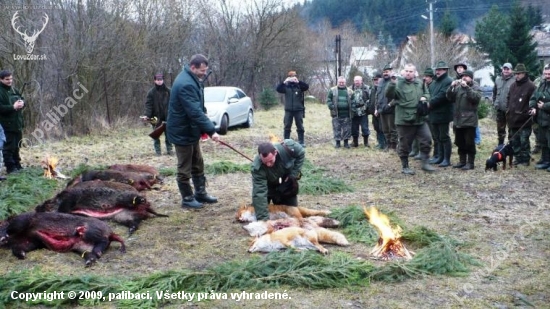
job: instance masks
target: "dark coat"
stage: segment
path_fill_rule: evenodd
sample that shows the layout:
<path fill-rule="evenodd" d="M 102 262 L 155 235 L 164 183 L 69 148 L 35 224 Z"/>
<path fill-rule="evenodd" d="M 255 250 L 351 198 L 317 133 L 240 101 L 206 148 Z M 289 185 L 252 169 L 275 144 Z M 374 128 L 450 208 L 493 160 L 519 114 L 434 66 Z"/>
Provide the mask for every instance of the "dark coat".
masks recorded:
<path fill-rule="evenodd" d="M 453 107 L 452 102 L 448 100 L 446 96 L 446 92 L 453 80 L 448 76 L 448 73 L 445 73 L 438 77 L 430 83 L 429 88 L 431 99 L 430 97 L 429 104 L 430 108 L 429 115 L 429 119 L 430 123 L 435 124 L 442 124 L 451 122 L 453 119 Z"/>
<path fill-rule="evenodd" d="M 215 128 L 213 124 L 207 116 L 204 104 L 204 91 L 202 82 L 191 72 L 189 65 L 186 65 L 182 71 L 175 80 L 171 90 L 166 127 L 166 132 L 169 142 L 179 146 L 186 146 L 195 144 L 199 141 L 201 133 L 206 133 L 211 137 L 215 132 Z"/>
<path fill-rule="evenodd" d="M 550 126 L 550 81 L 543 80 L 537 88 L 534 93 L 531 97 L 529 103 L 530 108 L 536 108 L 537 110 L 536 118 L 537 122 L 540 126 L 545 128 Z M 538 109 L 537 104 L 538 101 L 542 101 L 544 104 L 542 109 Z"/>
<path fill-rule="evenodd" d="M 304 101 L 304 92 L 309 89 L 309 85 L 302 81 L 297 82 L 299 83 L 286 83 L 282 82 L 277 86 L 276 91 L 282 94 L 285 94 L 285 111 L 289 111 L 292 112 L 297 111 L 301 111 L 305 110 Z"/>
<path fill-rule="evenodd" d="M 536 88 L 533 82 L 530 81 L 527 74 L 520 80 L 515 82 L 510 86 L 507 98 L 507 107 L 508 109 L 506 115 L 507 124 L 509 128 L 519 129 L 522 125 L 531 126 L 532 124 L 531 117 L 528 113 L 529 109 L 529 100 Z"/>
<path fill-rule="evenodd" d="M 381 78 L 383 79 L 379 79 L 379 82 L 378 87 L 376 93 L 376 108 L 379 114 L 394 114 L 394 112 L 395 108 L 388 105 L 389 101 L 385 94 L 387 85 L 390 83 L 390 78 L 386 79 Z"/>
<path fill-rule="evenodd" d="M 16 101 L 20 99 L 24 100 L 23 96 L 20 93 L 15 87 L 9 87 L 1 83 L 0 84 L 0 124 L 3 128 L 5 132 L 19 132 L 23 130 L 24 126 L 22 111 L 22 109 L 16 111 L 13 106 Z"/>
<path fill-rule="evenodd" d="M 149 90 L 146 101 L 145 106 L 145 115 L 149 118 L 157 117 L 158 121 L 157 126 L 159 126 L 162 121 L 166 121 L 167 117 L 169 100 L 170 100 L 170 89 L 164 83 L 160 86 L 156 85 Z"/>
<path fill-rule="evenodd" d="M 470 86 L 463 87 L 459 85 L 454 87 L 448 87 L 446 94 L 448 99 L 453 102 L 454 107 L 453 116 L 453 127 L 457 128 L 478 127 L 478 120 L 477 111 L 481 97 L 481 92 L 477 83 L 473 82 Z"/>

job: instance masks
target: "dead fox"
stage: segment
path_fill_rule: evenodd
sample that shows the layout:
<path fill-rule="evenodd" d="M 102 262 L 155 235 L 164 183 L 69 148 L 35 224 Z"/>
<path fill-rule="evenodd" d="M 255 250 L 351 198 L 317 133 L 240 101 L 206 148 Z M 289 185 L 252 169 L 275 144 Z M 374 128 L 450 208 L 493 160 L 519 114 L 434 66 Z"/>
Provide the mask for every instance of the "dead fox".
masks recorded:
<path fill-rule="evenodd" d="M 327 210 L 315 210 L 302 207 L 279 205 L 275 205 L 271 204 L 267 207 L 270 214 L 270 219 L 273 220 L 280 218 L 284 218 L 291 217 L 302 219 L 303 217 L 316 216 L 325 216 L 331 213 Z M 241 205 L 236 214 L 236 219 L 241 222 L 252 222 L 257 221 L 254 208 L 252 205 Z"/>
<path fill-rule="evenodd" d="M 283 218 L 275 220 L 259 221 L 252 222 L 245 225 L 243 227 L 249 234 L 251 236 L 259 236 L 279 230 L 284 228 L 291 227 L 301 227 L 309 230 L 314 229 L 319 227 L 330 228 L 335 228 L 340 225 L 339 221 L 335 220 L 335 219 L 318 216 L 312 216 L 305 218 L 301 219 L 289 217 L 290 218 Z"/>
<path fill-rule="evenodd" d="M 289 247 L 299 250 L 315 249 L 324 254 L 328 254 L 328 250 L 322 246 L 319 242 L 318 236 L 316 230 L 308 230 L 298 227 L 289 227 L 274 232 L 272 233 L 263 235 L 254 239 L 251 246 L 249 247 L 248 252 L 269 252 L 282 250 Z"/>

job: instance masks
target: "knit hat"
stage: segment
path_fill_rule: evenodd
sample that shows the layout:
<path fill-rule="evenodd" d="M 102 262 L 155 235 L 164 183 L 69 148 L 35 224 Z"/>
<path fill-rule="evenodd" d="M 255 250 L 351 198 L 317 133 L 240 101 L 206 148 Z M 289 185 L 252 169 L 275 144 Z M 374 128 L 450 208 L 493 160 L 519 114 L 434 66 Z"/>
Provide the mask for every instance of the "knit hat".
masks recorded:
<path fill-rule="evenodd" d="M 520 63 L 519 62 L 516 66 L 515 70 L 514 68 L 514 73 L 526 73 L 528 72 L 524 64 Z"/>
<path fill-rule="evenodd" d="M 162 73 L 156 73 L 154 76 L 155 79 L 163 79 L 164 77 Z"/>
<path fill-rule="evenodd" d="M 289 71 L 288 73 L 288 77 L 295 77 L 297 75 L 296 72 L 297 71 Z"/>
<path fill-rule="evenodd" d="M 433 69 L 428 67 L 429 68 L 426 68 L 423 74 L 425 76 L 429 76 L 433 77 L 434 75 L 434 73 Z"/>
<path fill-rule="evenodd" d="M 435 67 L 435 70 L 440 69 L 449 69 L 449 66 L 445 63 L 447 62 L 441 61 L 439 61 Z"/>
<path fill-rule="evenodd" d="M 468 76 L 473 79 L 474 78 L 474 74 L 473 71 L 469 70 L 467 70 L 463 72 L 462 75 L 463 76 Z"/>
<path fill-rule="evenodd" d="M 513 69 L 512 65 L 510 64 L 512 63 L 506 63 L 501 67 L 504 68 Z"/>
<path fill-rule="evenodd" d="M 454 65 L 454 70 L 457 71 L 457 69 L 460 65 L 461 66 L 465 69 L 463 70 L 467 70 L 468 68 L 466 64 L 462 63 L 459 63 Z"/>

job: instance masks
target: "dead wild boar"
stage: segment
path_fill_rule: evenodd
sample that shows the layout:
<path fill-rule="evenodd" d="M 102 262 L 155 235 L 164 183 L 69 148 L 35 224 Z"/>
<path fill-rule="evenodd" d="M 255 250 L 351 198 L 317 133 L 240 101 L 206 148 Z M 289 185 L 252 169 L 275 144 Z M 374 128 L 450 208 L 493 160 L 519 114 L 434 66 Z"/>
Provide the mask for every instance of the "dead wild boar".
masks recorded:
<path fill-rule="evenodd" d="M 83 257 L 87 266 L 93 264 L 108 248 L 112 241 L 116 241 L 121 244 L 120 251 L 125 253 L 125 246 L 124 241 L 119 235 L 115 234 L 109 226 L 103 221 L 93 218 L 61 213 L 33 213 L 25 213 L 8 219 L 6 228 L 0 229 L 0 243 L 9 247 L 12 251 L 13 255 L 20 259 L 26 258 L 26 253 L 38 249 L 45 248 L 57 252 L 67 252 L 71 251 L 76 252 Z"/>
<path fill-rule="evenodd" d="M 131 235 L 137 229 L 141 221 L 156 216 L 167 217 L 167 215 L 158 214 L 152 208 L 147 199 L 136 192 L 128 190 L 124 191 L 119 190 L 106 186 L 89 186 L 78 184 L 73 187 L 67 188 L 35 208 L 36 212 L 49 212 L 53 211 L 76 214 L 92 217 L 104 220 L 110 220 L 119 223 L 128 227 Z"/>
<path fill-rule="evenodd" d="M 112 170 L 91 170 L 87 171 L 76 177 L 68 183 L 67 187 L 71 187 L 77 184 L 77 183 L 95 180 L 100 180 L 118 182 L 131 185 L 139 191 L 142 191 L 147 189 L 151 189 L 150 180 L 153 176 L 146 174 L 132 172 Z"/>
<path fill-rule="evenodd" d="M 148 165 L 130 164 L 116 164 L 108 167 L 108 169 L 121 171 L 128 172 L 133 172 L 147 174 L 152 177 L 148 177 L 148 181 L 151 186 L 158 183 L 161 184 L 163 183 L 163 179 L 158 170 L 153 167 Z"/>

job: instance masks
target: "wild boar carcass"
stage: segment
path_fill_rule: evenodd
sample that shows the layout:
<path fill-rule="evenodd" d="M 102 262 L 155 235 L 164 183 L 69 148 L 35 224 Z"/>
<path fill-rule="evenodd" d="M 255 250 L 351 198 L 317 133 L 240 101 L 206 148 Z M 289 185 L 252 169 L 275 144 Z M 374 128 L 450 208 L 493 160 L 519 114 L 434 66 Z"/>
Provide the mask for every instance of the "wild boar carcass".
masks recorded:
<path fill-rule="evenodd" d="M 138 173 L 134 172 L 128 172 L 113 170 L 91 170 L 87 171 L 76 177 L 68 183 L 67 187 L 71 187 L 77 184 L 77 183 L 95 180 L 100 180 L 118 182 L 128 184 L 140 191 L 152 188 L 148 179 L 154 177 L 147 174 Z"/>
<path fill-rule="evenodd" d="M 65 213 L 79 214 L 104 220 L 111 220 L 129 227 L 130 235 L 137 229 L 141 221 L 155 216 L 168 217 L 165 215 L 159 214 L 154 211 L 146 198 L 133 191 L 122 191 L 106 186 L 89 186 L 80 184 L 66 189 L 59 193 L 53 198 L 36 207 L 35 211 L 40 212 L 55 211 Z"/>
<path fill-rule="evenodd" d="M 20 259 L 26 258 L 26 253 L 38 249 L 45 248 L 57 252 L 66 252 L 73 251 L 79 253 L 84 259 L 87 266 L 92 264 L 103 255 L 112 241 L 117 241 L 121 244 L 120 251 L 125 253 L 125 246 L 124 241 L 121 237 L 114 233 L 108 225 L 100 220 L 93 218 L 61 213 L 38 213 L 25 213 L 8 219 L 7 224 L 4 228 L 0 229 L 0 243 L 11 248 L 13 255 Z"/>

